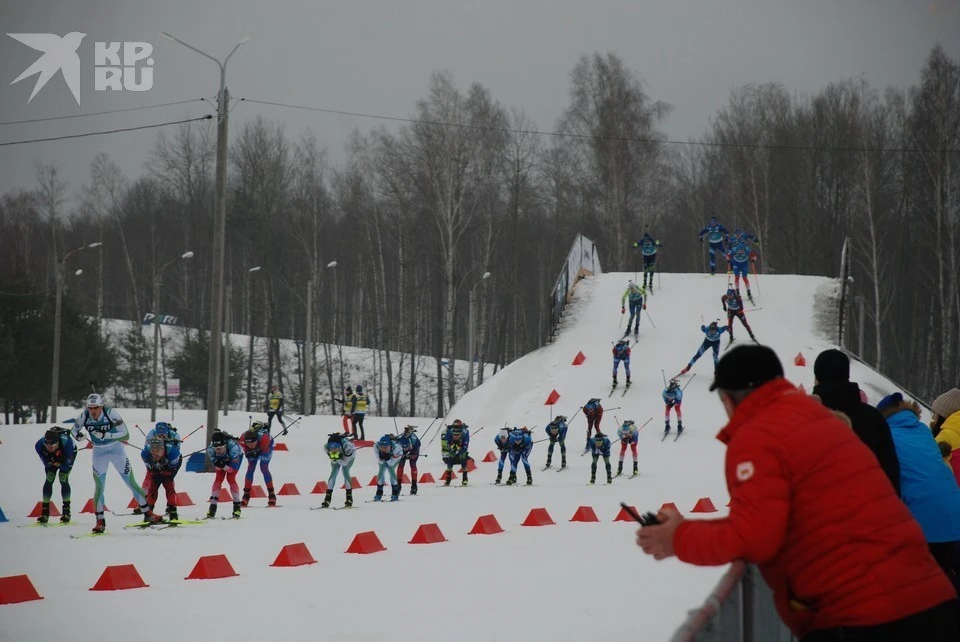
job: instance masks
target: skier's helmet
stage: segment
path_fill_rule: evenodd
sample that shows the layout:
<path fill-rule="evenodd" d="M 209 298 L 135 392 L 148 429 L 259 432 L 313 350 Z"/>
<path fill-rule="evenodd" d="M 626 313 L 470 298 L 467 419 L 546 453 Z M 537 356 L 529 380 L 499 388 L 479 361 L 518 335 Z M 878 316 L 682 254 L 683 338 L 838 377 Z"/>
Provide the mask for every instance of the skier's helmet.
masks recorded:
<path fill-rule="evenodd" d="M 46 430 L 44 437 L 44 443 L 49 446 L 58 444 L 60 440 L 59 433 L 52 430 Z"/>
<path fill-rule="evenodd" d="M 605 437 L 606 436 L 599 432 L 597 432 L 594 437 L 594 441 L 598 446 L 602 445 L 603 442 Z"/>
<path fill-rule="evenodd" d="M 399 444 L 404 451 L 410 450 L 411 444 L 410 439 L 405 436 L 401 436 L 398 441 Z"/>
<path fill-rule="evenodd" d="M 92 393 L 87 397 L 86 404 L 86 408 L 103 407 L 104 403 L 102 396 L 96 393 Z"/>
<path fill-rule="evenodd" d="M 165 436 L 169 436 L 175 430 L 169 423 L 165 422 L 157 422 L 155 425 L 155 431 L 157 435 Z"/>
<path fill-rule="evenodd" d="M 159 439 L 152 439 L 149 445 L 151 453 L 162 453 L 165 449 L 163 440 Z"/>
<path fill-rule="evenodd" d="M 506 443 L 509 438 L 510 432 L 507 428 L 503 428 L 499 431 L 500 441 L 501 444 Z"/>
<path fill-rule="evenodd" d="M 678 381 L 676 378 L 670 380 L 669 385 L 670 389 L 676 388 L 679 386 Z"/>
<path fill-rule="evenodd" d="M 524 434 L 522 430 L 515 428 L 511 434 L 510 438 L 513 443 L 518 444 L 522 443 L 524 439 Z"/>
<path fill-rule="evenodd" d="M 733 296 L 737 293 L 736 292 L 734 288 L 730 287 L 727 291 L 727 295 L 732 297 Z"/>
<path fill-rule="evenodd" d="M 243 441 L 248 444 L 256 444 L 259 438 L 255 429 L 252 429 L 245 432 L 243 436 Z M 260 422 L 255 422 L 254 427 L 258 423 Z"/>
<path fill-rule="evenodd" d="M 218 430 L 212 435 L 211 440 L 211 445 L 215 448 L 224 448 L 227 444 L 227 437 L 226 433 Z"/>
<path fill-rule="evenodd" d="M 381 448 L 391 448 L 393 443 L 391 439 L 388 435 L 383 435 L 378 441 L 378 446 Z"/>

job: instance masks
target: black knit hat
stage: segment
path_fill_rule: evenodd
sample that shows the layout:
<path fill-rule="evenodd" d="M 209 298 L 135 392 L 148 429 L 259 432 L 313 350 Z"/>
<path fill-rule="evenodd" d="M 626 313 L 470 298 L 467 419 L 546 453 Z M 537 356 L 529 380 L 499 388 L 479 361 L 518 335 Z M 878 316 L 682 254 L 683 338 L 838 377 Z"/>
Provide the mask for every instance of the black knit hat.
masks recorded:
<path fill-rule="evenodd" d="M 711 392 L 718 388 L 729 391 L 739 391 L 753 389 L 784 375 L 784 370 L 775 352 L 766 346 L 756 345 L 742 345 L 729 350 L 718 363 L 714 380 L 710 387 Z"/>
<path fill-rule="evenodd" d="M 841 351 L 836 349 L 828 349 L 820 353 L 816 358 L 813 369 L 815 377 L 818 382 L 845 382 L 849 381 L 850 373 L 850 361 L 847 355 Z"/>

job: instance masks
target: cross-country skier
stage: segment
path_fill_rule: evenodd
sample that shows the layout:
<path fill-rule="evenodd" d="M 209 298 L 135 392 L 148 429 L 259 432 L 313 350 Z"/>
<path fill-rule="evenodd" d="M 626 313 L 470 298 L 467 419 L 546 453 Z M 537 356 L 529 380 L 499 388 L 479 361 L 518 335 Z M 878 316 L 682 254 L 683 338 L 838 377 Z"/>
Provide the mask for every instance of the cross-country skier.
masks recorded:
<path fill-rule="evenodd" d="M 509 453 L 509 444 L 510 430 L 504 427 L 497 434 L 494 439 L 495 445 L 498 449 L 500 453 L 497 475 L 494 484 L 500 484 L 501 482 L 504 465 Z"/>
<path fill-rule="evenodd" d="M 586 446 L 583 454 L 586 454 L 591 448 L 590 443 L 591 435 L 595 427 L 599 434 L 600 428 L 600 423 L 603 413 L 603 409 L 599 398 L 591 398 L 582 408 L 585 417 L 587 421 L 588 432 L 586 442 Z"/>
<path fill-rule="evenodd" d="M 461 465 L 462 486 L 468 486 L 468 471 L 467 471 L 469 455 L 468 451 L 470 438 L 469 427 L 457 418 L 451 425 L 447 427 L 445 437 L 448 451 L 444 461 L 447 467 L 447 472 L 444 486 L 450 486 L 454 465 Z"/>
<path fill-rule="evenodd" d="M 713 350 L 714 369 L 717 367 L 720 344 L 720 338 L 723 332 L 727 330 L 726 326 L 720 327 L 718 321 L 714 320 L 710 324 L 701 326 L 701 330 L 705 336 L 704 340 L 698 351 L 685 367 L 681 370 L 680 374 L 686 374 L 692 367 L 697 360 L 709 349 Z"/>
<path fill-rule="evenodd" d="M 232 518 L 239 518 L 241 511 L 241 503 L 237 476 L 241 466 L 244 455 L 242 449 L 235 438 L 223 431 L 217 430 L 212 434 L 210 444 L 207 449 L 206 454 L 216 469 L 215 478 L 211 489 L 210 504 L 208 511 L 207 518 L 212 518 L 216 516 L 219 494 L 225 478 L 230 489 L 233 505 Z"/>
<path fill-rule="evenodd" d="M 179 446 L 181 442 L 179 434 L 176 428 L 167 422 L 156 422 L 155 427 L 148 431 L 145 437 L 145 448 L 152 440 L 157 439 L 174 442 Z M 141 486 L 146 497 L 149 497 L 151 489 L 152 476 L 148 468 Z M 139 507 L 133 511 L 135 515 L 140 513 Z"/>
<path fill-rule="evenodd" d="M 678 434 L 682 434 L 683 430 L 682 417 L 682 403 L 683 393 L 678 381 L 674 378 L 669 383 L 662 393 L 662 398 L 665 405 L 665 424 L 664 435 L 669 434 L 670 430 L 670 413 L 671 409 L 675 409 L 677 417 L 677 428 Z"/>
<path fill-rule="evenodd" d="M 724 311 L 727 313 L 727 327 L 729 335 L 729 343 L 733 343 L 734 339 L 732 326 L 734 317 L 739 319 L 746 329 L 751 339 L 755 342 L 757 341 L 748 322 L 746 320 L 742 298 L 738 292 L 730 286 L 725 294 L 721 299 Z"/>
<path fill-rule="evenodd" d="M 567 467 L 565 439 L 568 427 L 566 416 L 559 415 L 546 426 L 545 430 L 550 441 L 548 448 L 545 468 L 550 468 L 555 445 L 559 442 L 561 455 L 561 469 Z"/>
<path fill-rule="evenodd" d="M 141 458 L 146 466 L 150 480 L 150 489 L 147 496 L 147 505 L 153 510 L 157 500 L 160 485 L 164 488 L 167 508 L 166 512 L 173 521 L 178 520 L 175 483 L 174 479 L 182 464 L 182 458 L 178 442 L 156 438 L 146 443 L 141 453 Z"/>
<path fill-rule="evenodd" d="M 353 506 L 351 469 L 356 457 L 356 448 L 346 434 L 330 433 L 324 449 L 331 463 L 331 472 L 327 482 L 327 490 L 321 507 L 326 508 L 330 506 L 338 474 L 342 469 L 344 477 L 344 483 L 346 490 L 346 497 L 344 507 L 349 507 Z"/>
<path fill-rule="evenodd" d="M 341 404 L 341 411 L 343 431 L 347 434 L 351 434 L 351 423 L 350 408 L 352 404 L 353 391 L 351 387 L 347 386 L 345 389 L 343 398 L 334 398 L 335 401 Z"/>
<path fill-rule="evenodd" d="M 727 259 L 734 276 L 734 283 L 737 293 L 740 289 L 740 278 L 743 277 L 747 292 L 748 299 L 753 300 L 750 288 L 749 275 L 749 269 L 750 251 L 745 241 L 732 246 L 727 255 Z"/>
<path fill-rule="evenodd" d="M 272 423 L 275 417 L 284 429 L 284 433 L 287 425 L 283 423 L 284 403 L 284 397 L 278 385 L 273 385 L 265 403 L 264 409 L 268 417 L 268 422 L 267 424 L 268 430 L 272 429 Z"/>
<path fill-rule="evenodd" d="M 88 396 L 85 408 L 76 419 L 72 433 L 78 441 L 87 437 L 82 432 L 86 430 L 93 448 L 92 455 L 92 465 L 95 484 L 94 500 L 97 520 L 93 532 L 102 534 L 105 530 L 104 507 L 104 487 L 108 466 L 112 465 L 130 490 L 146 521 L 160 521 L 160 517 L 155 515 L 147 506 L 142 488 L 137 483 L 129 459 L 124 451 L 124 446 L 129 440 L 129 432 L 125 423 L 116 410 L 104 406 L 103 397 L 95 393 Z"/>
<path fill-rule="evenodd" d="M 419 438 L 416 434 L 416 426 L 408 425 L 403 428 L 403 433 L 397 441 L 403 452 L 403 457 L 400 462 L 397 471 L 398 485 L 400 485 L 402 491 L 402 479 L 406 462 L 410 461 L 410 472 L 411 478 L 410 495 L 417 495 L 418 490 L 417 481 L 418 470 L 417 466 L 420 450 L 421 442 Z"/>
<path fill-rule="evenodd" d="M 622 425 L 618 430 L 618 435 L 621 445 L 619 457 L 617 476 L 622 474 L 624 458 L 628 445 L 629 445 L 633 459 L 633 475 L 638 475 L 638 461 L 637 448 L 639 432 L 638 428 L 633 420 L 625 420 Z"/>
<path fill-rule="evenodd" d="M 630 362 L 631 350 L 629 346 L 629 340 L 625 339 L 620 339 L 614 346 L 612 350 L 613 358 L 613 379 L 612 383 L 615 388 L 618 382 L 618 375 L 619 365 L 622 361 L 624 365 L 626 377 L 626 384 L 629 388 L 631 381 Z"/>
<path fill-rule="evenodd" d="M 589 442 L 592 458 L 590 485 L 595 483 L 598 460 L 601 456 L 604 460 L 607 476 L 607 483 L 612 484 L 612 472 L 610 460 L 611 448 L 611 443 L 609 439 L 598 430 L 595 436 Z"/>
<path fill-rule="evenodd" d="M 35 450 L 44 465 L 45 477 L 42 492 L 41 514 L 37 521 L 42 524 L 46 524 L 49 519 L 50 503 L 53 492 L 53 481 L 59 477 L 60 486 L 63 509 L 60 521 L 64 523 L 69 523 L 71 518 L 71 489 L 69 481 L 69 476 L 75 460 L 76 448 L 68 429 L 55 426 L 46 432 L 35 444 Z"/>
<path fill-rule="evenodd" d="M 532 438 L 529 431 L 526 427 L 520 428 L 515 427 L 510 433 L 508 444 L 510 463 L 510 474 L 505 485 L 513 485 L 517 483 L 517 464 L 522 461 L 526 475 L 526 485 L 533 485 L 531 466 L 528 459 L 533 446 Z"/>
<path fill-rule="evenodd" d="M 660 241 L 653 238 L 645 228 L 644 234 L 642 239 L 633 243 L 633 248 L 639 248 L 643 257 L 644 287 L 648 287 L 652 290 L 653 286 L 653 280 L 656 269 L 657 254 L 662 245 Z M 649 278 L 649 287 L 648 285 L 648 276 Z"/>
<path fill-rule="evenodd" d="M 351 417 L 354 429 L 354 435 L 361 440 L 365 440 L 365 432 L 363 424 L 368 407 L 368 396 L 364 393 L 362 385 L 356 385 L 356 392 L 351 398 L 351 405 L 350 409 Z"/>
<path fill-rule="evenodd" d="M 641 312 L 647 308 L 644 299 L 646 293 L 644 289 L 636 285 L 633 280 L 628 280 L 628 286 L 621 299 L 621 312 L 623 315 L 626 311 L 625 305 L 629 298 L 630 314 L 626 331 L 623 336 L 625 337 L 630 334 L 631 326 L 633 326 L 635 336 L 638 336 Z"/>
<path fill-rule="evenodd" d="M 399 501 L 400 484 L 398 482 L 397 468 L 403 457 L 402 447 L 395 441 L 391 435 L 383 435 L 378 441 L 375 450 L 378 465 L 377 482 L 377 489 L 373 501 L 382 501 L 384 486 L 389 478 L 391 489 L 391 501 Z"/>
<path fill-rule="evenodd" d="M 716 255 L 718 251 L 722 256 L 726 255 L 726 251 L 723 241 L 728 232 L 724 225 L 718 223 L 714 215 L 705 228 L 700 231 L 698 237 L 699 242 L 702 243 L 704 235 L 707 235 L 709 246 L 709 260 L 710 274 L 714 276 L 716 269 Z"/>
<path fill-rule="evenodd" d="M 274 449 L 274 441 L 270 435 L 269 428 L 262 422 L 256 421 L 251 424 L 250 429 L 245 432 L 243 436 L 242 447 L 248 463 L 245 478 L 242 502 L 243 507 L 249 506 L 250 494 L 256 468 L 258 463 L 268 492 L 268 506 L 276 506 L 276 496 L 274 490 L 272 474 L 269 467 Z"/>

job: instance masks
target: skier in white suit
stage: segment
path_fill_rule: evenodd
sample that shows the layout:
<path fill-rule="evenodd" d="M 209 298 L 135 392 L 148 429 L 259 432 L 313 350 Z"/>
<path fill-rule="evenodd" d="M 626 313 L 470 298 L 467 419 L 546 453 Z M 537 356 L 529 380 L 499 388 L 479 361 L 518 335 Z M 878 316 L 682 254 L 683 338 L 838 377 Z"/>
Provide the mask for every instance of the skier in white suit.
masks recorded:
<path fill-rule="evenodd" d="M 124 447 L 129 438 L 129 430 L 116 410 L 104 406 L 103 397 L 95 393 L 88 396 L 85 408 L 77 418 L 72 433 L 78 441 L 85 438 L 84 429 L 88 434 L 93 447 L 92 462 L 95 491 L 94 498 L 97 522 L 92 532 L 101 533 L 105 532 L 104 506 L 104 487 L 108 465 L 112 464 L 131 491 L 142 512 L 145 521 L 161 521 L 160 517 L 154 514 L 147 506 L 143 490 L 137 483 Z"/>

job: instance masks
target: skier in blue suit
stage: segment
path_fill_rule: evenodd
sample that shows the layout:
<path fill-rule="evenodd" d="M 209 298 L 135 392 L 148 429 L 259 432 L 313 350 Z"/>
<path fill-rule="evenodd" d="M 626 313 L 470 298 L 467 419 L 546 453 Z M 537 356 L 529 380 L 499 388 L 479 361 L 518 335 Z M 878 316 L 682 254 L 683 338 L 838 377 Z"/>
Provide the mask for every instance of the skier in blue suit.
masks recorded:
<path fill-rule="evenodd" d="M 46 524 L 49 519 L 49 506 L 52 496 L 54 479 L 59 478 L 63 508 L 60 521 L 64 523 L 69 523 L 71 518 L 71 487 L 68 479 L 76 457 L 76 448 L 68 429 L 55 427 L 47 432 L 35 443 L 35 450 L 44 465 L 45 475 L 45 480 L 42 491 L 41 515 L 38 519 L 38 523 Z"/>
<path fill-rule="evenodd" d="M 598 460 L 602 456 L 605 464 L 608 484 L 612 484 L 612 472 L 610 460 L 611 448 L 611 443 L 608 437 L 598 431 L 589 442 L 592 456 L 591 473 L 590 485 L 595 483 Z"/>
<path fill-rule="evenodd" d="M 644 234 L 642 239 L 633 243 L 633 247 L 641 250 L 643 261 L 644 283 L 644 288 L 649 287 L 652 292 L 654 274 L 656 270 L 656 266 L 657 254 L 662 245 L 660 241 L 653 238 L 645 228 Z M 649 286 L 648 283 L 648 275 L 649 277 Z"/>
<path fill-rule="evenodd" d="M 216 430 L 212 436 L 206 454 L 216 470 L 213 484 L 211 488 L 210 503 L 207 518 L 212 520 L 216 515 L 219 498 L 219 494 L 225 480 L 229 487 L 233 503 L 232 518 L 240 518 L 241 504 L 239 486 L 237 482 L 237 477 L 244 458 L 243 450 L 238 443 L 236 438 L 221 430 Z"/>
<path fill-rule="evenodd" d="M 533 484 L 531 467 L 528 458 L 533 446 L 532 438 L 528 429 L 525 427 L 521 429 L 515 428 L 511 431 L 508 443 L 511 470 L 506 485 L 513 485 L 517 483 L 517 464 L 522 461 L 526 475 L 526 485 L 531 485 Z"/>
<path fill-rule="evenodd" d="M 709 257 L 710 275 L 715 274 L 716 268 L 716 254 L 718 251 L 722 255 L 726 255 L 726 250 L 724 246 L 724 239 L 728 232 L 724 225 L 718 223 L 716 217 L 712 216 L 707 226 L 700 231 L 697 239 L 702 243 L 704 235 L 707 235 L 709 246 Z"/>
<path fill-rule="evenodd" d="M 740 290 L 740 278 L 743 277 L 747 292 L 747 296 L 752 302 L 752 294 L 750 289 L 749 274 L 749 263 L 751 256 L 751 251 L 746 241 L 741 241 L 732 246 L 726 257 L 731 267 L 734 277 L 734 285 L 738 294 Z"/>
<path fill-rule="evenodd" d="M 408 425 L 403 428 L 403 433 L 397 441 L 403 452 L 403 457 L 400 462 L 397 470 L 399 483 L 402 491 L 402 479 L 406 462 L 410 462 L 411 485 L 410 490 L 410 495 L 417 495 L 418 490 L 417 481 L 418 470 L 417 465 L 420 453 L 421 441 L 416 433 L 416 426 Z"/>
<path fill-rule="evenodd" d="M 379 466 L 377 480 L 377 489 L 373 501 L 382 501 L 383 489 L 389 476 L 392 493 L 390 501 L 398 501 L 400 489 L 397 474 L 397 467 L 403 456 L 402 446 L 394 442 L 390 435 L 383 435 L 379 440 L 375 449 Z"/>
<path fill-rule="evenodd" d="M 567 432 L 567 418 L 562 415 L 558 415 L 553 421 L 546 426 L 545 430 L 550 441 L 548 448 L 546 464 L 546 468 L 550 468 L 555 445 L 559 442 L 561 454 L 561 470 L 567 466 L 566 459 L 566 452 L 565 439 Z"/>
<path fill-rule="evenodd" d="M 678 434 L 682 434 L 683 430 L 682 417 L 682 406 L 683 392 L 676 379 L 672 379 L 662 393 L 662 398 L 665 405 L 665 426 L 664 435 L 668 434 L 670 430 L 670 413 L 671 409 L 675 409 L 677 417 Z"/>
<path fill-rule="evenodd" d="M 453 467 L 459 464 L 461 468 L 461 485 L 468 486 L 468 478 L 469 444 L 470 438 L 469 427 L 457 418 L 446 430 L 444 441 L 447 445 L 447 456 L 444 461 L 448 467 L 444 486 L 449 486 L 451 482 Z"/>
<path fill-rule="evenodd" d="M 497 476 L 494 483 L 499 485 L 501 482 L 504 465 L 509 453 L 509 443 L 510 431 L 506 428 L 502 428 L 495 437 L 494 442 L 500 453 Z"/>
<path fill-rule="evenodd" d="M 719 357 L 720 338 L 723 333 L 727 331 L 727 326 L 720 326 L 717 320 L 710 322 L 709 326 L 705 325 L 700 327 L 705 336 L 704 340 L 698 351 L 680 373 L 685 374 L 691 369 L 694 364 L 708 349 L 712 349 L 713 353 L 714 367 L 716 368 Z"/>

